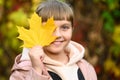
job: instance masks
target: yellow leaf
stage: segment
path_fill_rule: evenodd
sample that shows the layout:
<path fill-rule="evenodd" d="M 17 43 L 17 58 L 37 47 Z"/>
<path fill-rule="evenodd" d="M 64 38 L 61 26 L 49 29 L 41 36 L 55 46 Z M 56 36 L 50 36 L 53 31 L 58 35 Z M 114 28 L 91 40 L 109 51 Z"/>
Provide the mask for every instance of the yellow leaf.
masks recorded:
<path fill-rule="evenodd" d="M 47 21 L 43 26 L 42 21 L 41 17 L 40 17 L 35 13 L 34 13 L 31 18 L 32 19 L 28 19 L 30 25 L 30 29 L 26 29 L 22 27 L 17 27 L 18 29 L 19 34 L 18 38 L 22 40 L 23 40 L 24 44 L 23 43 L 22 47 L 31 48 L 34 46 L 38 45 L 41 46 L 45 46 L 50 45 L 50 43 L 54 41 L 56 38 L 56 36 L 53 36 L 53 33 L 56 28 L 55 24 L 54 23 L 53 17 L 52 17 L 49 19 Z"/>
<path fill-rule="evenodd" d="M 114 42 L 120 45 L 120 25 L 116 25 L 118 26 L 115 26 L 115 28 L 112 38 Z"/>

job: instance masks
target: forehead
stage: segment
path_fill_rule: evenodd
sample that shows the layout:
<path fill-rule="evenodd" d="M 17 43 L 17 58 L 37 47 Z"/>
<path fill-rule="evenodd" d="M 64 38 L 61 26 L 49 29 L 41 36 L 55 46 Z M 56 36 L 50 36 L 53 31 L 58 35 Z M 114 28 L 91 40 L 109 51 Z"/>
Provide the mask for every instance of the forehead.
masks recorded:
<path fill-rule="evenodd" d="M 66 20 L 56 20 L 54 21 L 55 25 L 59 26 L 63 25 L 67 25 L 71 26 L 71 22 Z"/>
<path fill-rule="evenodd" d="M 72 26 L 72 25 L 71 21 L 63 20 L 54 20 L 54 24 L 57 26 L 65 25 Z M 47 22 L 43 22 L 43 26 L 45 23 Z"/>

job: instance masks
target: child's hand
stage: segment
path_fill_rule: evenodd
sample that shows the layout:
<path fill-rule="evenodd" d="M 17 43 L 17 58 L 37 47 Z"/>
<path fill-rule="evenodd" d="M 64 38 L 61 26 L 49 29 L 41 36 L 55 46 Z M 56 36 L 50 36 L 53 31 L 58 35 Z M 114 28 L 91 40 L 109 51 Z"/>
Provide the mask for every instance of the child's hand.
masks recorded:
<path fill-rule="evenodd" d="M 30 58 L 32 63 L 32 67 L 38 72 L 41 74 L 48 75 L 47 71 L 46 70 L 42 61 L 43 61 L 44 57 L 44 52 L 42 47 L 40 46 L 36 46 L 32 48 L 29 53 Z"/>

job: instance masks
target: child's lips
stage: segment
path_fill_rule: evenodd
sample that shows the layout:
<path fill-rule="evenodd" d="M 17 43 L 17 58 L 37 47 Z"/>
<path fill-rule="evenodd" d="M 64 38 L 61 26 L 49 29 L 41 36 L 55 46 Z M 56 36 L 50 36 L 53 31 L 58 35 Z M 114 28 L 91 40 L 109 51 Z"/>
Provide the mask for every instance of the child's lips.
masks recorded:
<path fill-rule="evenodd" d="M 54 41 L 53 43 L 54 45 L 58 45 L 62 44 L 63 41 Z"/>

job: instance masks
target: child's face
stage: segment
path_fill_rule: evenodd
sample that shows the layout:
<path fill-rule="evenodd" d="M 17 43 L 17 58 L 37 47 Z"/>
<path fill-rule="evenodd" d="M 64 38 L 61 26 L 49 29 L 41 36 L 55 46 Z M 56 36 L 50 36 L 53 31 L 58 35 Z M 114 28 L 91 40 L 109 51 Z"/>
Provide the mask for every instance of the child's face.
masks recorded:
<path fill-rule="evenodd" d="M 72 25 L 70 21 L 62 20 L 55 20 L 55 22 L 54 20 L 55 24 L 57 27 L 54 33 L 52 34 L 56 36 L 57 36 L 56 40 L 49 45 L 50 46 L 44 47 L 44 51 L 45 50 L 48 52 L 55 53 L 59 53 L 63 52 L 65 48 L 68 44 L 71 39 L 72 35 Z"/>

